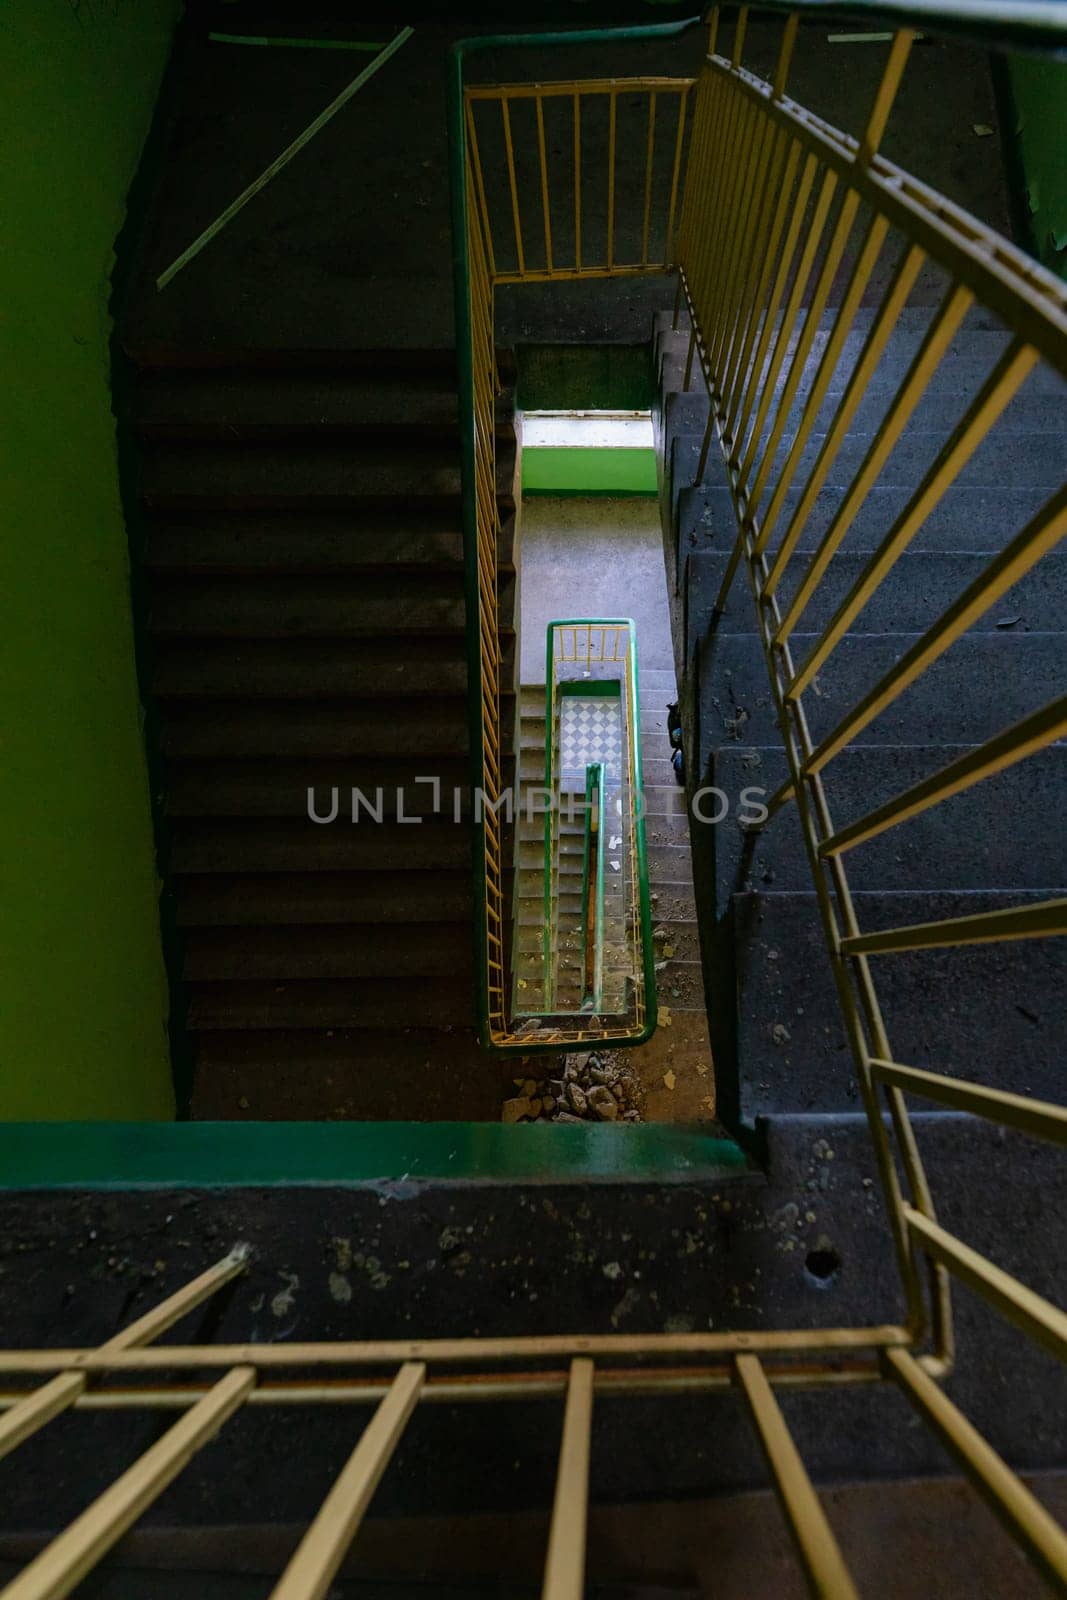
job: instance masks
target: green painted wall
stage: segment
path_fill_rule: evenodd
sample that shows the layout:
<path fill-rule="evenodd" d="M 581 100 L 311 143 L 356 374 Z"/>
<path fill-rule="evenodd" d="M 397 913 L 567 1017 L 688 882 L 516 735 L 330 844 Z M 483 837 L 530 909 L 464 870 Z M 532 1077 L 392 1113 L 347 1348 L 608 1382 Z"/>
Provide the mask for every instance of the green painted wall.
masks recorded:
<path fill-rule="evenodd" d="M 536 495 L 585 494 L 656 496 L 657 492 L 656 452 L 652 448 L 619 446 L 601 447 L 524 446 L 521 467 L 523 493 Z"/>
<path fill-rule="evenodd" d="M 0 260 L 0 508 L 0 703 L 3 725 L 0 749 L 0 1118 L 168 1118 L 173 1112 L 150 806 L 135 672 L 126 537 L 120 503 L 109 385 L 109 281 L 128 190 L 146 137 L 176 18 L 177 0 L 144 0 L 116 7 L 66 0 L 6 0 L 0 29 L 0 210 L 5 238 Z"/>
<path fill-rule="evenodd" d="M 1009 57 L 1009 74 L 1015 113 L 1015 135 L 1025 188 L 1025 202 L 1038 258 L 1057 275 L 1067 278 L 1067 62 L 1019 54 Z"/>

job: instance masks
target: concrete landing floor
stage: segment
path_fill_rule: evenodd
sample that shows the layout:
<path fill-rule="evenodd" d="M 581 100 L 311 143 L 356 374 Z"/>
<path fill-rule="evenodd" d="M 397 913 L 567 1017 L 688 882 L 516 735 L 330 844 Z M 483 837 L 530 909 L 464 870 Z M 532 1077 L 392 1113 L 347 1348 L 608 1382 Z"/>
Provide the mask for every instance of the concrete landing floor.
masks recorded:
<path fill-rule="evenodd" d="M 655 498 L 525 497 L 522 508 L 520 609 L 521 627 L 521 682 L 524 687 L 545 685 L 545 631 L 552 620 L 583 617 L 630 618 L 636 623 L 642 754 L 645 781 L 646 831 L 657 952 L 660 1026 L 649 1044 L 627 1052 L 628 1065 L 639 1075 L 644 1120 L 660 1122 L 707 1123 L 714 1115 L 714 1086 L 702 979 L 685 796 L 671 769 L 666 710 L 677 692 L 658 503 Z"/>

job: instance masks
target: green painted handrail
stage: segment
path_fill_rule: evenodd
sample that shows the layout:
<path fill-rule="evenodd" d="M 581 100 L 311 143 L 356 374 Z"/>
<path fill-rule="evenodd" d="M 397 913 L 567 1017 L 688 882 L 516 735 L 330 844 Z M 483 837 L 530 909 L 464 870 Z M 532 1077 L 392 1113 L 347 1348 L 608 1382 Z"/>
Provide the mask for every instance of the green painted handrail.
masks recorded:
<path fill-rule="evenodd" d="M 599 44 L 673 38 L 693 26 L 700 18 L 693 16 L 669 23 L 535 34 L 506 34 L 456 41 L 448 57 L 446 84 L 455 329 L 462 465 L 461 507 L 464 537 L 464 578 L 467 625 L 466 644 L 470 778 L 473 794 L 481 787 L 484 738 L 481 693 L 481 652 L 477 621 L 479 609 L 472 341 L 469 291 L 470 267 L 467 230 L 466 135 L 463 100 L 463 63 L 468 56 L 484 50 L 533 46 Z M 484 911 L 487 891 L 484 851 L 484 824 L 475 806 L 472 845 L 476 1002 L 480 1041 L 491 1049 L 488 1016 L 488 943 Z"/>
<path fill-rule="evenodd" d="M 612 1049 L 645 1044 L 655 1031 L 657 1020 L 657 998 L 643 798 L 643 775 L 640 736 L 638 668 L 636 626 L 633 618 L 597 618 L 557 619 L 548 624 L 546 639 L 546 733 L 545 790 L 550 799 L 546 815 L 545 847 L 546 981 L 550 959 L 551 876 L 554 838 L 553 820 L 559 808 L 550 801 L 554 794 L 553 740 L 555 692 L 554 669 L 554 631 L 564 628 L 627 629 L 628 702 L 623 709 L 624 723 L 630 729 L 633 753 L 633 793 L 631 797 L 636 861 L 641 952 L 641 981 L 645 996 L 645 1024 L 640 1033 L 629 1038 L 611 1040 Z M 598 922 L 602 925 L 602 902 Z"/>
<path fill-rule="evenodd" d="M 804 0 L 800 5 L 793 0 L 759 0 L 759 12 L 799 13 L 803 17 L 832 20 L 853 18 L 868 25 L 879 23 L 892 28 L 910 27 L 940 34 L 961 36 L 987 47 L 1027 49 L 1067 53 L 1067 4 L 1062 0 Z"/>
<path fill-rule="evenodd" d="M 585 797 L 586 803 L 584 836 L 581 916 L 582 922 L 582 1007 L 598 1014 L 601 1008 L 603 984 L 606 808 L 605 795 L 605 767 L 603 763 L 590 763 L 587 768 Z M 589 899 L 591 884 L 590 864 L 594 814 L 596 819 L 596 839 L 595 866 L 592 876 L 594 899 L 594 943 L 591 987 L 586 989 L 586 978 L 589 968 Z M 596 800 L 594 813 L 593 799 L 595 794 Z"/>

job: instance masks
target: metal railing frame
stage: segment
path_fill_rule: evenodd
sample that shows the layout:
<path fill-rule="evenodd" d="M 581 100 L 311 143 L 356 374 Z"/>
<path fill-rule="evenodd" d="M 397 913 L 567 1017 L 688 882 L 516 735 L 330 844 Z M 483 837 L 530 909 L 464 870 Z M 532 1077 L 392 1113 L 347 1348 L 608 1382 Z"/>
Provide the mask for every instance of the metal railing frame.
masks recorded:
<path fill-rule="evenodd" d="M 748 7 L 740 7 L 731 56 L 717 55 L 718 7 L 712 10 L 708 53 L 693 96 L 683 198 L 673 262 L 691 330 L 684 387 L 698 371 L 711 400 L 697 477 L 717 436 L 733 496 L 739 530 L 717 609 L 742 565 L 748 576 L 790 774 L 769 809 L 796 804 L 845 1025 L 869 1124 L 899 1268 L 906 1315 L 900 1329 L 819 1329 L 811 1336 L 723 1334 L 723 1367 L 670 1381 L 738 1385 L 748 1401 L 813 1594 L 854 1592 L 775 1401 L 772 1384 L 891 1381 L 903 1392 L 1049 1581 L 1067 1591 L 1067 1538 L 939 1386 L 954 1361 L 950 1281 L 963 1283 L 1030 1338 L 1067 1360 L 1067 1316 L 939 1224 L 904 1098 L 911 1095 L 1061 1144 L 1067 1143 L 1067 1110 L 894 1060 L 870 963 L 893 952 L 1067 933 L 1067 901 L 1053 900 L 1008 911 L 874 932 L 860 929 L 843 859 L 850 849 L 1062 738 L 1067 727 L 1067 699 L 1058 698 L 855 823 L 836 831 L 827 805 L 821 770 L 1067 532 L 1067 489 L 1061 489 L 882 680 L 816 747 L 803 703 L 817 671 L 1041 357 L 1067 376 L 1067 288 L 1009 243 L 880 155 L 879 148 L 912 41 L 906 29 L 896 32 L 863 138 L 853 139 L 787 97 L 786 86 L 798 25 L 798 8 L 773 3 L 786 19 L 774 80 L 764 83 L 742 64 Z M 804 663 L 794 663 L 790 642 L 798 620 L 964 318 L 975 303 L 1003 319 L 1014 337 L 906 508 Z M 926 259 L 946 271 L 951 284 L 810 569 L 783 617 L 777 590 L 810 508 Z M 770 542 L 863 294 L 891 227 L 904 235 L 905 247 L 817 458 L 776 551 Z M 1003 37 L 1004 8 L 957 0 L 940 7 L 919 2 L 833 8 L 980 31 L 993 19 Z M 778 475 L 774 462 L 862 204 L 870 217 Z M 1013 12 L 1027 42 L 1067 41 L 1067 17 L 1037 4 Z M 779 1337 L 813 1339 L 804 1380 L 765 1360 Z M 594 270 L 580 260 L 562 268 L 547 239 L 544 278 L 619 271 L 610 256 Z M 596 1358 L 604 1345 L 562 1341 L 572 1360 Z M 585 43 L 596 34 L 554 35 L 552 42 Z M 513 157 L 509 156 L 509 183 L 518 238 Z M 865 1356 L 841 1365 L 843 1345 Z M 584 84 L 552 86 L 555 93 L 588 89 Z M 517 1342 L 530 1355 L 544 1343 Z"/>
<path fill-rule="evenodd" d="M 556 1028 L 535 1040 L 509 1019 L 506 945 L 503 836 L 498 809 L 502 772 L 500 653 L 495 561 L 499 534 L 492 408 L 499 387 L 493 338 L 495 290 L 500 283 L 622 276 L 665 271 L 676 224 L 689 81 L 658 78 L 575 82 L 564 85 L 464 85 L 464 63 L 474 52 L 528 46 L 576 45 L 675 37 L 694 25 L 695 17 L 683 21 L 624 29 L 600 29 L 532 35 L 502 35 L 457 42 L 451 55 L 447 85 L 458 389 L 462 427 L 462 495 L 467 613 L 468 716 L 472 790 L 475 796 L 473 854 L 476 1008 L 481 1042 L 488 1050 L 528 1054 L 595 1039 L 621 1044 L 642 1043 L 655 1026 L 654 989 L 648 990 L 648 1019 L 640 1035 L 597 1033 L 587 1027 L 566 1035 Z M 581 180 L 576 181 L 576 244 L 574 266 L 562 266 L 552 240 L 542 100 L 564 92 L 575 99 L 576 172 L 580 174 L 581 98 L 584 93 L 608 96 L 612 128 L 605 257 L 590 265 L 582 253 Z M 647 169 L 643 197 L 642 237 L 647 257 L 653 195 L 650 174 L 656 122 L 652 97 L 663 92 L 679 94 L 663 258 L 623 264 L 614 259 L 615 106 L 618 94 L 639 88 L 650 96 Z M 501 270 L 493 238 L 473 106 L 495 99 L 500 105 L 518 272 Z M 529 266 L 526 260 L 509 107 L 512 100 L 535 102 L 546 267 Z"/>
<path fill-rule="evenodd" d="M 775 1390 L 895 1381 L 963 1465 L 995 1511 L 1054 1586 L 1067 1586 L 1067 1538 L 1045 1508 L 979 1435 L 909 1351 L 910 1335 L 905 1327 L 625 1335 L 574 1335 L 463 1339 L 155 1345 L 154 1340 L 244 1272 L 251 1253 L 241 1245 L 101 1347 L 0 1351 L 0 1458 L 13 1452 L 66 1410 L 175 1412 L 179 1418 L 6 1585 L 2 1600 L 62 1600 L 100 1563 L 123 1535 L 201 1451 L 243 1407 L 306 1408 L 376 1405 L 373 1414 L 272 1591 L 272 1600 L 322 1600 L 352 1544 L 371 1499 L 419 1405 L 541 1400 L 563 1402 L 561 1445 L 545 1566 L 544 1600 L 574 1600 L 583 1593 L 593 1410 L 596 1400 L 624 1394 L 681 1398 L 738 1389 L 763 1449 L 812 1594 L 848 1600 L 856 1593 L 834 1535 L 790 1433 Z"/>

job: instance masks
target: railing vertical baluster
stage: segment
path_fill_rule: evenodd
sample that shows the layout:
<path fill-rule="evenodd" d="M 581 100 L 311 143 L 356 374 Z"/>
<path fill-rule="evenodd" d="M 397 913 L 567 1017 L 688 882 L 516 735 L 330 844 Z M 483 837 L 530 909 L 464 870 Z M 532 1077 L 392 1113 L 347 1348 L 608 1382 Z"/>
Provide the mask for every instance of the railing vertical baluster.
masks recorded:
<path fill-rule="evenodd" d="M 852 621 L 856 617 L 990 431 L 1039 360 L 1037 351 L 1014 339 L 900 515 L 845 597 L 804 663 L 785 690 L 791 700 L 808 686 Z"/>
<path fill-rule="evenodd" d="M 819 1501 L 758 1356 L 740 1353 L 735 1359 L 735 1367 L 773 1477 L 773 1483 L 813 1593 L 827 1600 L 858 1600 L 858 1596 L 829 1523 Z"/>
<path fill-rule="evenodd" d="M 324 1600 L 361 1524 L 367 1508 L 417 1404 L 425 1381 L 426 1365 L 414 1362 L 403 1365 L 375 1412 L 273 1590 L 270 1600 Z"/>
<path fill-rule="evenodd" d="M 718 330 L 709 348 L 709 365 L 716 378 L 716 386 L 722 394 L 722 380 L 727 354 L 737 334 L 745 290 L 751 273 L 752 255 L 758 231 L 756 223 L 756 207 L 762 194 L 762 174 L 775 139 L 776 129 L 766 118 L 755 118 L 747 142 L 749 150 L 748 158 L 741 172 L 732 202 L 738 213 L 735 240 L 731 258 L 724 270 L 725 290 L 723 308 Z"/>
<path fill-rule="evenodd" d="M 896 32 L 892 41 L 888 59 L 856 158 L 858 163 L 869 164 L 879 148 L 910 52 L 914 37 L 911 31 L 904 29 Z"/>
<path fill-rule="evenodd" d="M 546 259 L 546 269 L 550 274 L 553 270 L 553 258 L 549 193 L 543 108 L 543 98 L 539 93 L 535 99 L 544 231 Z"/>
<path fill-rule="evenodd" d="M 615 229 L 616 143 L 617 106 L 615 89 L 610 89 L 609 94 L 609 114 L 607 216 L 607 268 L 610 273 L 614 265 Z"/>
<path fill-rule="evenodd" d="M 772 470 L 776 453 L 789 418 L 826 305 L 849 239 L 859 206 L 859 193 L 851 189 L 845 193 L 816 282 L 777 407 L 762 459 L 749 495 L 749 512 L 755 513 Z M 799 427 L 811 416 L 811 397 L 809 393 Z M 757 543 L 757 550 L 762 549 L 762 543 Z"/>
<path fill-rule="evenodd" d="M 888 224 L 884 218 L 875 216 L 871 221 L 820 361 L 801 421 L 797 428 L 765 514 L 761 519 L 760 533 L 756 546 L 757 554 L 766 548 L 807 443 L 815 426 L 855 316 L 888 233 Z"/>
<path fill-rule="evenodd" d="M 680 90 L 672 173 L 666 230 L 664 260 L 667 265 L 673 264 L 675 252 L 675 221 L 680 179 L 689 94 L 689 87 Z"/>
<path fill-rule="evenodd" d="M 799 12 L 793 11 L 786 20 L 772 82 L 772 102 L 780 102 L 784 96 L 792 61 L 800 20 Z"/>
<path fill-rule="evenodd" d="M 649 233 L 655 137 L 656 109 L 657 98 L 656 91 L 652 90 L 649 96 L 647 143 L 642 231 L 641 266 L 648 266 Z"/>
<path fill-rule="evenodd" d="M 708 138 L 704 155 L 704 180 L 701 186 L 702 209 L 697 219 L 691 241 L 694 270 L 693 294 L 700 302 L 713 282 L 714 265 L 729 226 L 729 214 L 721 199 L 732 171 L 731 156 L 741 109 L 740 98 L 726 79 L 712 103 Z M 698 335 L 697 324 L 692 326 L 683 387 L 688 390 Z"/>
<path fill-rule="evenodd" d="M 765 322 L 761 324 L 775 264 L 790 211 L 789 202 L 794 190 L 801 153 L 800 144 L 783 131 L 777 156 L 778 168 L 770 225 L 760 243 L 762 265 L 754 287 L 744 340 L 740 345 L 723 387 L 723 399 L 726 410 L 725 437 L 732 455 L 736 441 L 734 426 L 741 403 L 755 343 Z M 770 184 L 766 193 L 769 200 L 771 189 Z M 759 354 L 758 361 L 762 366 L 763 356 Z"/>
<path fill-rule="evenodd" d="M 971 293 L 957 284 L 950 291 L 936 313 L 919 350 L 900 385 L 873 441 L 851 482 L 828 528 L 776 635 L 776 644 L 790 636 L 835 552 L 842 542 L 926 389 L 941 360 L 959 329 L 973 301 Z"/>
<path fill-rule="evenodd" d="M 582 1600 L 585 1586 L 585 1563 L 589 1485 L 590 1442 L 593 1402 L 594 1362 L 587 1358 L 580 1357 L 571 1360 L 551 1527 L 541 1600 Z"/>
<path fill-rule="evenodd" d="M 789 561 L 803 533 L 816 500 L 823 487 L 913 287 L 925 258 L 919 246 L 912 246 L 901 255 L 889 288 L 875 316 L 860 356 L 849 378 L 845 391 L 763 587 L 763 594 L 768 597 L 774 594 Z"/>
<path fill-rule="evenodd" d="M 525 258 L 523 246 L 518 193 L 508 100 L 506 95 L 502 95 L 500 101 L 502 116 L 506 155 L 518 268 L 520 274 L 525 273 Z"/>
<path fill-rule="evenodd" d="M 4 1590 L 5 1600 L 63 1600 L 95 1566 L 232 1415 L 241 1407 L 255 1386 L 257 1375 L 253 1367 L 241 1366 L 229 1371 L 89 1506 L 42 1550 Z"/>
<path fill-rule="evenodd" d="M 477 198 L 477 207 L 480 218 L 484 245 L 488 260 L 489 277 L 495 276 L 496 269 L 492 238 L 492 229 L 484 182 L 484 178 L 477 136 L 474 103 L 468 100 L 466 106 L 466 124 Z"/>
<path fill-rule="evenodd" d="M 758 131 L 758 122 L 756 110 L 742 100 L 739 112 L 730 177 L 723 198 L 724 213 L 730 219 L 718 256 L 715 292 L 709 299 L 705 330 L 708 370 L 718 376 L 718 354 L 736 308 L 736 292 L 739 282 L 746 240 L 746 228 L 751 170 L 762 144 Z"/>
<path fill-rule="evenodd" d="M 789 220 L 752 365 L 744 392 L 744 397 L 736 430 L 732 432 L 733 446 L 731 462 L 739 464 L 743 440 L 745 439 L 752 410 L 758 394 L 769 345 L 775 332 L 778 309 L 788 280 L 789 269 L 794 257 L 817 168 L 817 159 L 812 153 L 805 157 L 797 188 L 791 195 L 783 194 Z"/>
<path fill-rule="evenodd" d="M 805 289 L 809 279 L 837 186 L 837 175 L 829 170 L 824 173 L 807 236 L 800 254 L 792 286 L 782 315 L 755 419 L 739 472 L 740 485 L 744 487 L 755 464 L 771 404 L 774 398 L 778 378 L 789 349 Z M 797 382 L 800 375 L 797 359 L 800 350 L 794 352 L 794 359 L 790 371 L 797 370 Z M 768 442 L 763 459 L 772 459 L 771 446 Z"/>
<path fill-rule="evenodd" d="M 249 1257 L 247 1246 L 237 1246 L 224 1258 L 189 1282 L 104 1343 L 103 1351 L 124 1351 L 149 1344 L 180 1320 L 201 1305 L 246 1268 Z M 25 1396 L 0 1418 L 0 1458 L 4 1457 L 49 1421 L 74 1405 L 86 1390 L 88 1380 L 83 1372 L 60 1373 L 44 1385 Z"/>
<path fill-rule="evenodd" d="M 731 67 L 735 71 L 740 67 L 749 14 L 749 5 L 741 5 L 737 15 L 731 60 Z"/>
<path fill-rule="evenodd" d="M 575 92 L 573 96 L 573 141 L 574 163 L 574 209 L 575 231 L 575 265 L 578 272 L 582 270 L 581 187 L 581 92 Z"/>

